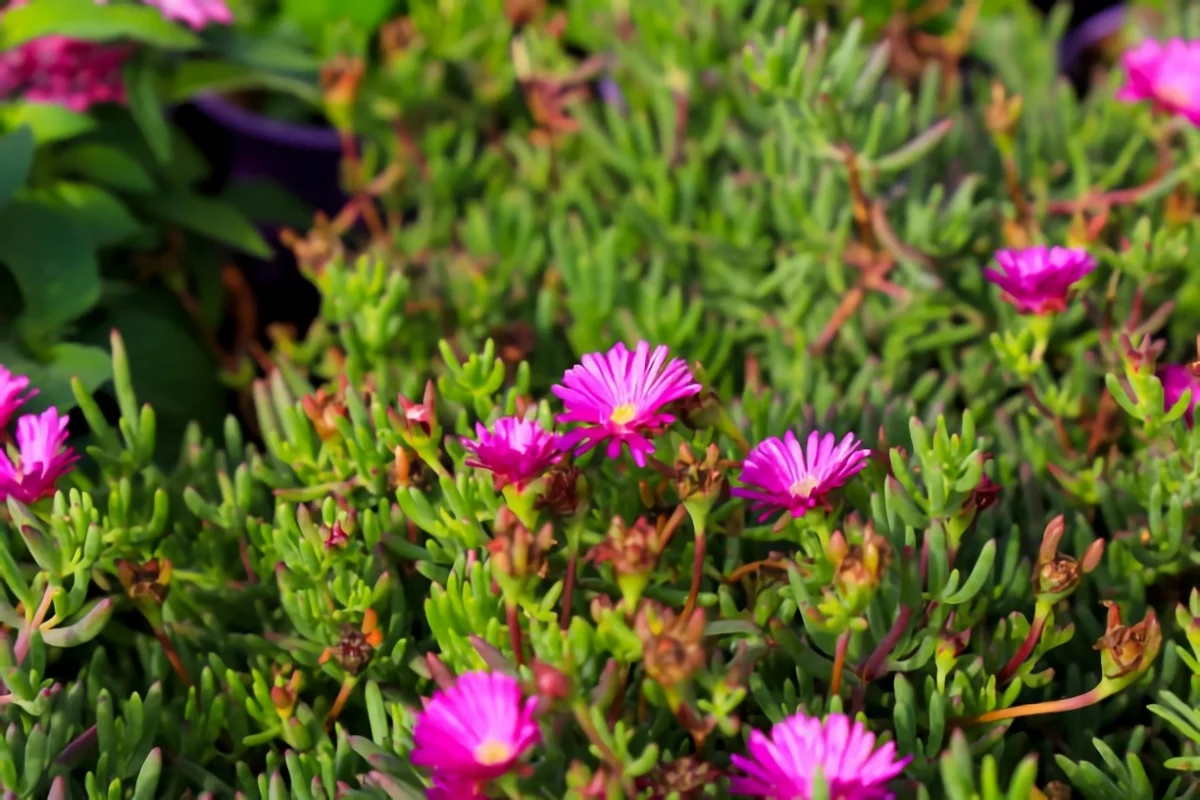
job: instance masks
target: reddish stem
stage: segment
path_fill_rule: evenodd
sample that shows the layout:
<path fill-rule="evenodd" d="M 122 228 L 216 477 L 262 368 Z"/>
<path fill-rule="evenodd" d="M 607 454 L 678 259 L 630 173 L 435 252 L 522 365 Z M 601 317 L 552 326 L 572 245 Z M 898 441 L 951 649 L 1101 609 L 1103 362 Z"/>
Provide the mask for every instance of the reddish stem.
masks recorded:
<path fill-rule="evenodd" d="M 1035 703 L 993 711 L 973 717 L 955 720 L 951 723 L 959 728 L 1016 718 L 1048 713 L 1055 713 L 1075 710 L 1086 707 L 1104 699 L 1104 695 L 1095 689 L 1071 698 Z"/>
<path fill-rule="evenodd" d="M 176 650 L 164 631 L 159 628 L 155 628 L 155 634 L 160 643 L 169 662 L 179 678 L 186 688 L 191 688 L 193 684 L 188 672 Z"/>
<path fill-rule="evenodd" d="M 887 659 L 906 630 L 913 612 L 911 607 L 905 606 L 900 611 L 892 627 L 878 645 L 862 668 L 862 678 L 864 683 L 872 680 L 877 672 L 881 672 Z"/>
<path fill-rule="evenodd" d="M 40 628 L 51 606 L 53 595 L 48 587 L 32 619 L 19 635 L 14 650 L 14 655 L 17 665 L 21 664 L 28 653 L 31 641 L 32 632 Z"/>
<path fill-rule="evenodd" d="M 686 620 L 690 618 L 697 601 L 703 570 L 703 566 L 706 553 L 706 536 L 703 529 L 697 529 L 695 536 L 694 556 L 691 583 L 691 587 L 680 619 Z"/>
<path fill-rule="evenodd" d="M 830 692 L 831 696 L 837 696 L 840 692 L 842 678 L 849 641 L 849 631 L 841 633 L 837 641 L 830 688 Z"/>
<path fill-rule="evenodd" d="M 1029 658 L 1041 636 L 1048 618 L 1048 614 L 1038 612 L 1035 616 L 1028 633 L 1021 645 L 1004 666 L 995 676 L 998 684 L 1002 684 L 1010 680 L 1023 663 Z"/>
<path fill-rule="evenodd" d="M 567 565 L 563 593 L 561 598 L 560 621 L 560 628 L 566 630 L 569 626 L 570 622 L 574 588 L 576 579 L 578 557 L 577 553 L 572 552 L 569 557 Z"/>
<path fill-rule="evenodd" d="M 523 654 L 522 635 L 517 606 L 513 602 L 506 605 L 506 622 L 509 629 L 510 641 L 517 667 L 523 666 Z"/>

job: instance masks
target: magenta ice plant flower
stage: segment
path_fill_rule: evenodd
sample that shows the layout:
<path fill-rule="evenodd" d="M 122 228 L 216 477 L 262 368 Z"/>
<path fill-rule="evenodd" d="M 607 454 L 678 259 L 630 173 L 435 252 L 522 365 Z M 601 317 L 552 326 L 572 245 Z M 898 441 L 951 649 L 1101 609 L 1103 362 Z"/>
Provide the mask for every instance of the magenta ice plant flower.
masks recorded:
<path fill-rule="evenodd" d="M 1162 385 L 1164 398 L 1164 411 L 1169 411 L 1180 399 L 1185 391 L 1190 390 L 1191 394 L 1188 407 L 1183 416 L 1188 427 L 1194 426 L 1193 413 L 1200 398 L 1200 378 L 1190 366 L 1170 365 L 1165 365 L 1158 372 L 1158 377 Z"/>
<path fill-rule="evenodd" d="M 233 15 L 224 0 L 142 0 L 147 5 L 157 7 L 165 18 L 180 21 L 197 30 L 201 29 L 210 24 L 230 25 L 233 21 Z"/>
<path fill-rule="evenodd" d="M 1200 40 L 1192 41 L 1175 38 L 1164 43 L 1149 39 L 1122 54 L 1122 61 L 1126 74 L 1126 82 L 1117 92 L 1116 99 L 1127 102 L 1149 101 L 1160 111 L 1185 118 L 1193 125 L 1200 126 Z"/>
<path fill-rule="evenodd" d="M 23 404 L 37 393 L 37 388 L 26 391 L 30 382 L 27 376 L 15 375 L 5 367 L 0 366 L 0 429 L 7 428 L 15 413 Z"/>
<path fill-rule="evenodd" d="M 533 716 L 538 702 L 537 697 L 523 698 L 519 682 L 509 675 L 484 671 L 462 674 L 450 688 L 436 692 L 418 716 L 413 733 L 412 763 L 430 769 L 436 781 L 443 787 L 459 786 L 491 780 L 509 772 L 523 755 L 540 741 L 541 735 Z"/>
<path fill-rule="evenodd" d="M 505 417 L 495 421 L 491 432 L 481 423 L 476 424 L 476 439 L 462 438 L 462 444 L 471 452 L 466 461 L 467 466 L 487 470 L 493 474 L 497 490 L 511 484 L 519 491 L 544 474 L 549 467 L 561 458 L 557 437 L 543 428 L 537 420 L 526 420 L 516 417 Z"/>
<path fill-rule="evenodd" d="M 757 444 L 749 453 L 743 464 L 740 479 L 748 488 L 731 488 L 732 495 L 751 500 L 751 509 L 764 511 L 758 521 L 764 521 L 777 510 L 787 511 L 794 517 L 801 517 L 809 510 L 826 502 L 826 496 L 864 468 L 870 453 L 853 434 L 846 434 L 840 441 L 831 433 L 811 432 L 803 448 L 793 432 L 787 431 L 782 439 L 771 437 Z"/>
<path fill-rule="evenodd" d="M 661 411 L 668 403 L 699 393 L 701 388 L 682 359 L 667 360 L 669 350 L 665 345 L 652 349 L 647 341 L 639 341 L 631 353 L 623 343 L 618 343 L 607 352 L 583 355 L 580 363 L 566 372 L 560 385 L 553 386 L 551 391 L 562 400 L 565 412 L 557 417 L 559 423 L 580 423 L 584 426 L 563 436 L 559 444 L 565 450 L 578 446 L 577 454 L 585 453 L 608 439 L 607 454 L 609 458 L 618 458 L 623 444 L 627 445 L 636 464 L 640 467 L 645 466 L 647 456 L 653 453 L 655 447 L 646 434 L 675 422 L 674 415 Z"/>
<path fill-rule="evenodd" d="M 733 766 L 745 774 L 731 778 L 731 790 L 734 795 L 773 798 L 777 800 L 811 800 L 815 776 L 820 771 L 828 788 L 828 796 L 840 800 L 892 800 L 895 795 L 886 789 L 885 784 L 900 775 L 912 757 L 897 759 L 894 744 L 890 742 L 876 749 L 876 738 L 862 723 L 842 714 L 832 714 L 823 721 L 800 712 L 773 726 L 768 736 L 757 730 L 751 732 L 747 746 L 747 755 L 732 755 Z"/>
<path fill-rule="evenodd" d="M 1077 248 L 1035 246 L 1019 250 L 1007 249 L 998 251 L 994 258 L 1003 271 L 990 268 L 984 270 L 984 277 L 1002 290 L 1004 299 L 1026 314 L 1043 314 L 1065 310 L 1068 294 L 1072 286 L 1095 269 L 1097 263 L 1087 251 Z"/>
<path fill-rule="evenodd" d="M 427 800 L 485 800 L 485 796 L 479 787 L 479 783 L 475 781 L 436 777 L 426 793 Z"/>
<path fill-rule="evenodd" d="M 22 416 L 17 423 L 16 440 L 18 453 L 15 461 L 0 450 L 0 501 L 12 497 L 26 504 L 54 495 L 56 480 L 68 473 L 78 457 L 71 448 L 66 446 L 68 418 L 52 407 L 39 414 Z"/>

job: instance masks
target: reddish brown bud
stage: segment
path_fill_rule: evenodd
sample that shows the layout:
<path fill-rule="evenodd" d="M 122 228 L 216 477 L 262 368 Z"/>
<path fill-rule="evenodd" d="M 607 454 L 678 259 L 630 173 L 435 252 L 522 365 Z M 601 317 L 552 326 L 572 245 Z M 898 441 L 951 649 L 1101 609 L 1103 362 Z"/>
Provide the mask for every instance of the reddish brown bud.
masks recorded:
<path fill-rule="evenodd" d="M 321 664 L 333 659 L 347 674 L 354 675 L 361 671 L 369 662 L 375 650 L 382 642 L 383 636 L 377 625 L 378 621 L 377 616 L 373 609 L 368 609 L 365 613 L 361 628 L 343 624 L 339 641 L 324 651 L 319 660 Z"/>
<path fill-rule="evenodd" d="M 1142 621 L 1131 626 L 1122 625 L 1120 610 L 1114 602 L 1103 601 L 1108 610 L 1105 634 L 1093 648 L 1100 651 L 1105 679 L 1114 680 L 1147 670 L 1159 653 L 1162 643 L 1162 632 L 1153 609 L 1148 610 L 1146 616 Z"/>
<path fill-rule="evenodd" d="M 641 788 L 649 790 L 651 800 L 665 800 L 669 797 L 675 797 L 681 800 L 691 800 L 701 797 L 706 787 L 715 784 L 721 775 L 720 771 L 708 763 L 694 756 L 684 756 L 665 764 L 660 764 L 649 777 L 641 782 Z"/>
<path fill-rule="evenodd" d="M 635 630 L 643 644 L 643 660 L 647 675 L 667 689 L 688 681 L 695 672 L 704 668 L 707 659 L 704 646 L 705 614 L 702 609 L 695 609 L 687 620 L 679 618 L 671 609 L 651 601 L 643 601 L 635 622 Z"/>
<path fill-rule="evenodd" d="M 547 558 L 555 543 L 554 529 L 550 523 L 544 524 L 536 534 L 531 533 L 508 507 L 502 507 L 497 515 L 494 526 L 494 537 L 487 545 L 493 568 L 500 574 L 518 581 L 533 577 L 544 577 L 547 567 Z"/>

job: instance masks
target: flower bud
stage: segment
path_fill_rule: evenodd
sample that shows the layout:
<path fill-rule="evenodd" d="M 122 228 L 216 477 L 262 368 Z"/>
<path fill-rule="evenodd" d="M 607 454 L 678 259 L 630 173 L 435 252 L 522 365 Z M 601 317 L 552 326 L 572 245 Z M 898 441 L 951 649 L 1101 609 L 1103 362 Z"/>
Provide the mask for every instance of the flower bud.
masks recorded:
<path fill-rule="evenodd" d="M 335 393 L 328 391 L 324 386 L 314 393 L 306 395 L 301 399 L 301 404 L 305 414 L 311 422 L 316 433 L 322 441 L 328 441 L 337 436 L 336 420 L 346 416 L 347 410 L 340 391 Z"/>
<path fill-rule="evenodd" d="M 1060 515 L 1052 520 L 1045 529 L 1032 581 L 1035 597 L 1044 602 L 1055 603 L 1074 592 L 1083 576 L 1094 570 L 1103 556 L 1104 540 L 1096 540 L 1085 550 L 1083 558 L 1079 562 L 1058 552 L 1057 547 L 1064 531 L 1064 517 Z"/>
<path fill-rule="evenodd" d="M 426 439 L 435 439 L 437 431 L 436 409 L 434 384 L 431 379 L 426 385 L 422 402 L 414 403 L 402 395 L 398 396 L 398 403 L 401 408 L 401 415 L 398 420 L 403 430 L 410 436 L 417 434 L 423 434 Z"/>
<path fill-rule="evenodd" d="M 578 468 L 572 465 L 559 464 L 550 469 L 544 477 L 545 489 L 535 502 L 535 508 L 548 510 L 556 516 L 566 519 L 575 517 L 587 509 L 588 483 Z"/>
<path fill-rule="evenodd" d="M 719 498 L 726 485 L 725 470 L 730 466 L 729 462 L 720 459 L 720 449 L 714 444 L 707 446 L 702 459 L 697 460 L 687 443 L 681 443 L 673 469 L 675 484 L 680 501 L 684 503 L 703 503 L 708 507 Z"/>
<path fill-rule="evenodd" d="M 356 629 L 353 625 L 343 625 L 338 642 L 324 651 L 319 659 L 318 663 L 323 664 L 332 659 L 348 674 L 355 675 L 368 664 L 375 650 L 382 644 L 383 636 L 377 625 L 378 621 L 377 616 L 373 609 L 366 609 L 361 627 Z"/>
<path fill-rule="evenodd" d="M 1117 605 L 1110 601 L 1103 601 L 1108 610 L 1105 635 L 1094 645 L 1094 649 L 1101 651 L 1102 668 L 1104 677 L 1109 680 L 1134 679 L 1150 667 L 1161 650 L 1162 632 L 1153 609 L 1148 610 L 1146 616 L 1142 621 L 1131 626 L 1122 625 L 1121 614 Z"/>
<path fill-rule="evenodd" d="M 704 646 L 705 614 L 702 609 L 694 609 L 688 619 L 681 619 L 671 609 L 651 601 L 643 601 L 635 622 L 635 631 L 642 642 L 644 666 L 648 675 L 666 689 L 670 690 L 690 680 L 695 672 L 705 667 L 707 659 Z"/>
<path fill-rule="evenodd" d="M 553 706 L 569 699 L 572 691 L 572 680 L 553 665 L 535 658 L 532 665 L 534 693 L 539 699 L 539 708 L 542 714 Z"/>
<path fill-rule="evenodd" d="M 332 527 L 328 528 L 324 541 L 326 550 L 331 550 L 347 546 L 349 542 L 349 537 L 347 531 L 343 527 L 340 521 L 335 521 Z"/>
<path fill-rule="evenodd" d="M 123 559 L 117 562 L 118 579 L 129 597 L 137 604 L 148 602 L 154 605 L 162 605 L 168 595 L 172 571 L 171 562 L 165 558 L 154 558 L 140 565 Z"/>
<path fill-rule="evenodd" d="M 616 516 L 610 526 L 605 540 L 592 548 L 588 555 L 589 559 L 598 564 L 607 563 L 611 564 L 627 608 L 631 610 L 635 608 L 657 564 L 664 545 L 664 522 L 661 518 L 657 525 L 651 525 L 645 517 L 639 517 L 631 527 L 620 518 Z"/>
<path fill-rule="evenodd" d="M 690 800 L 701 797 L 708 786 L 715 784 L 720 777 L 720 771 L 710 764 L 694 756 L 682 756 L 668 763 L 659 765 L 649 777 L 640 781 L 640 788 L 649 791 L 650 800 L 665 800 L 669 797 Z"/>
<path fill-rule="evenodd" d="M 500 577 L 517 582 L 524 582 L 532 578 L 544 577 L 547 567 L 547 558 L 555 543 L 554 529 L 550 523 L 546 523 L 533 535 L 508 507 L 502 507 L 495 518 L 494 537 L 487 547 L 490 554 L 494 572 Z"/>
<path fill-rule="evenodd" d="M 864 531 L 862 544 L 848 545 L 841 531 L 833 533 L 830 540 L 829 555 L 835 565 L 834 584 L 845 597 L 854 598 L 869 593 L 880 585 L 884 573 L 891 562 L 892 550 L 888 540 L 876 534 L 869 524 Z"/>

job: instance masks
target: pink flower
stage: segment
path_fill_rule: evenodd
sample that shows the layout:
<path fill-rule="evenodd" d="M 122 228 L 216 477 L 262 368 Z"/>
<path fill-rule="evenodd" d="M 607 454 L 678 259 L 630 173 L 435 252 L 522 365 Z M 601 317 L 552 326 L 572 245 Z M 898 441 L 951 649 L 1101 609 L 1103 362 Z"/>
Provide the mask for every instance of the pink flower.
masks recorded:
<path fill-rule="evenodd" d="M 608 438 L 608 458 L 618 458 L 623 444 L 627 444 L 634 461 L 640 467 L 645 466 L 646 456 L 654 452 L 654 445 L 644 434 L 674 423 L 675 416 L 659 411 L 670 402 L 699 393 L 701 388 L 682 359 L 673 359 L 667 364 L 668 347 L 659 345 L 651 354 L 649 342 L 639 341 L 632 353 L 620 342 L 604 354 L 584 354 L 580 364 L 567 371 L 560 385 L 553 386 L 551 391 L 563 401 L 565 412 L 557 417 L 559 423 L 578 422 L 587 425 L 563 436 L 560 445 L 565 451 L 581 443 L 576 454 L 584 454 Z"/>
<path fill-rule="evenodd" d="M 183 22 L 198 31 L 210 24 L 230 25 L 233 21 L 233 15 L 224 0 L 143 0 L 144 4 L 157 7 L 165 18 Z"/>
<path fill-rule="evenodd" d="M 732 495 L 749 499 L 753 510 L 767 509 L 758 519 L 764 522 L 774 511 L 783 510 L 798 518 L 825 501 L 826 496 L 864 468 L 870 451 L 863 448 L 853 434 L 846 434 L 839 443 L 831 432 L 823 436 L 816 430 L 809 434 L 806 447 L 802 448 L 795 435 L 789 430 L 782 440 L 773 436 L 756 445 L 745 459 L 740 478 L 742 483 L 755 488 L 732 488 Z"/>
<path fill-rule="evenodd" d="M 532 717 L 538 701 L 536 697 L 523 699 L 518 680 L 504 674 L 478 671 L 461 675 L 449 689 L 435 693 L 418 716 L 413 733 L 414 745 L 410 758 L 413 764 L 430 768 L 437 782 L 446 787 L 490 780 L 507 773 L 528 750 L 541 740 L 541 734 Z"/>
<path fill-rule="evenodd" d="M 1182 116 L 1194 125 L 1200 126 L 1200 41 L 1186 41 L 1175 37 L 1164 44 L 1153 40 L 1148 40 L 1123 54 L 1122 61 L 1127 74 L 1127 83 L 1115 94 L 1118 100 L 1129 102 L 1149 101 L 1158 109 L 1169 114 Z"/>
<path fill-rule="evenodd" d="M 472 454 L 465 462 L 467 466 L 487 470 L 493 473 L 497 489 L 513 483 L 519 491 L 538 478 L 561 457 L 555 436 L 544 430 L 536 420 L 525 420 L 515 417 L 506 417 L 495 421 L 492 433 L 481 423 L 476 424 L 477 441 L 463 437 L 462 443 Z"/>
<path fill-rule="evenodd" d="M 426 792 L 427 800 L 484 800 L 485 796 L 479 786 L 479 782 L 457 780 L 453 778 L 435 778 L 432 785 Z"/>
<path fill-rule="evenodd" d="M 1164 411 L 1170 410 L 1180 399 L 1186 390 L 1191 390 L 1191 395 L 1188 406 L 1183 417 L 1189 429 L 1194 425 L 1193 413 L 1200 398 L 1200 380 L 1190 367 L 1176 365 L 1167 365 L 1158 370 L 1158 377 L 1162 385 L 1164 397 Z"/>
<path fill-rule="evenodd" d="M 37 393 L 38 389 L 32 389 L 22 395 L 29 385 L 29 379 L 25 376 L 16 376 L 0 364 L 0 428 L 6 428 L 16 412 L 23 404 Z"/>
<path fill-rule="evenodd" d="M 1036 246 L 1020 250 L 999 250 L 994 257 L 1004 272 L 989 268 L 984 270 L 985 278 L 1002 289 L 1004 298 L 1022 313 L 1042 314 L 1065 310 L 1068 293 L 1072 285 L 1096 269 L 1096 262 L 1085 250 L 1074 248 Z"/>
<path fill-rule="evenodd" d="M 124 103 L 126 98 L 123 68 L 130 51 L 126 46 L 95 43 L 58 36 L 47 36 L 26 43 L 0 54 L 0 100 L 19 96 L 28 101 L 58 105 L 77 112 L 84 112 L 94 105 L 105 103 Z M 4 10 L 15 8 L 25 2 L 12 2 Z"/>
<path fill-rule="evenodd" d="M 896 796 L 882 786 L 900 774 L 912 757 L 895 760 L 895 745 L 890 742 L 876 749 L 874 735 L 861 723 L 841 714 L 832 714 L 824 721 L 799 712 L 772 727 L 769 737 L 756 730 L 750 734 L 747 748 L 748 756 L 734 755 L 731 763 L 746 774 L 731 779 L 731 790 L 736 795 L 775 798 L 779 800 L 808 800 L 812 797 L 813 782 L 819 767 L 828 788 L 828 796 L 842 800 L 890 800 Z"/>
<path fill-rule="evenodd" d="M 19 455 L 15 463 L 4 452 L 0 451 L 0 502 L 12 496 L 27 505 L 54 494 L 56 481 L 68 472 L 78 458 L 71 447 L 66 447 L 68 417 L 59 414 L 52 406 L 40 414 L 22 416 L 17 423 L 16 441 Z"/>

